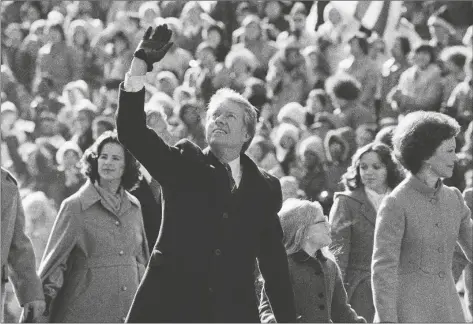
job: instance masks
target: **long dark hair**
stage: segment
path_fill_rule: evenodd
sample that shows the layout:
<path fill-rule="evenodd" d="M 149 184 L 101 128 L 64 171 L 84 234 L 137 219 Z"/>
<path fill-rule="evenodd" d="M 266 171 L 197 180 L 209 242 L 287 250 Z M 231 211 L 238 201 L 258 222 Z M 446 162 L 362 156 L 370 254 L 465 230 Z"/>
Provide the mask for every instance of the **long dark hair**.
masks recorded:
<path fill-rule="evenodd" d="M 342 182 L 346 190 L 354 190 L 362 186 L 360 171 L 360 161 L 362 156 L 367 153 L 372 152 L 377 154 L 382 164 L 386 166 L 387 172 L 387 177 L 386 181 L 389 188 L 393 189 L 401 182 L 404 177 L 398 164 L 393 160 L 391 149 L 386 145 L 380 142 L 372 142 L 358 149 L 355 153 L 352 159 L 352 164 L 348 168 L 346 172 L 342 177 Z"/>

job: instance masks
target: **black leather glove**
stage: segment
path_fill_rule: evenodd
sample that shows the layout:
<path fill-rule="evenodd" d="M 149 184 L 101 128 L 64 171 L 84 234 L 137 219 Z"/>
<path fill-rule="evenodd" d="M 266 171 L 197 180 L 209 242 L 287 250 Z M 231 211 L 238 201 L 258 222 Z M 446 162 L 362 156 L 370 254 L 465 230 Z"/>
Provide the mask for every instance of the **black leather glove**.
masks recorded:
<path fill-rule="evenodd" d="M 165 23 L 164 25 L 160 25 L 155 28 L 154 33 L 152 27 L 149 27 L 145 33 L 143 39 L 139 44 L 133 56 L 143 60 L 147 63 L 147 71 L 150 72 L 153 68 L 153 64 L 160 61 L 165 55 L 169 49 L 173 44 L 170 40 L 171 38 L 172 32 Z"/>

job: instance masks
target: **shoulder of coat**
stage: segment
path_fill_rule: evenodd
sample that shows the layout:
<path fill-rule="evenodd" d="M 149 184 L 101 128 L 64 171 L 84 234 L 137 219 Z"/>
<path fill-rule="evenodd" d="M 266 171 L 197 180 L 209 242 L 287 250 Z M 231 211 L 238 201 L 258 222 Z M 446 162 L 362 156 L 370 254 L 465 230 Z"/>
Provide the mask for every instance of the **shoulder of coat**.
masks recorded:
<path fill-rule="evenodd" d="M 10 183 L 16 186 L 17 186 L 17 180 L 6 170 L 2 168 L 1 169 L 1 176 L 2 184 L 5 183 Z"/>

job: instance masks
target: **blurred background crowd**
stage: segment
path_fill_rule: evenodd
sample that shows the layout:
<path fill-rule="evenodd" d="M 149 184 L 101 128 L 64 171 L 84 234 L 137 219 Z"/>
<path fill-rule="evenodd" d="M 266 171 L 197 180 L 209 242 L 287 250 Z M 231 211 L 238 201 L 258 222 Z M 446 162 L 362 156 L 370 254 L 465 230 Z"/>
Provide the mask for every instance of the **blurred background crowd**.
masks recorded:
<path fill-rule="evenodd" d="M 444 182 L 463 190 L 473 185 L 473 82 L 472 44 L 473 4 L 468 1 L 343 2 L 331 1 L 244 1 L 240 2 L 214 1 L 45 1 L 1 1 L 1 164 L 18 179 L 26 216 L 27 233 L 33 241 L 38 266 L 59 206 L 64 199 L 77 191 L 85 182 L 79 163 L 84 152 L 103 131 L 114 129 L 119 85 L 128 69 L 135 48 L 149 26 L 165 23 L 172 29 L 174 46 L 152 72 L 147 74 L 146 95 L 146 122 L 171 145 L 186 137 L 204 149 L 206 145 L 203 122 L 208 101 L 218 88 L 229 87 L 243 94 L 259 111 L 257 133 L 247 153 L 261 167 L 280 178 L 284 199 L 295 197 L 320 201 L 327 216 L 332 206 L 334 193 L 343 190 L 341 180 L 356 149 L 378 139 L 390 146 L 392 133 L 402 115 L 419 110 L 439 111 L 454 117 L 462 126 L 457 145 L 459 159 L 452 177 Z M 6 309 L 6 322 L 17 321 L 19 308 L 11 292 Z"/>

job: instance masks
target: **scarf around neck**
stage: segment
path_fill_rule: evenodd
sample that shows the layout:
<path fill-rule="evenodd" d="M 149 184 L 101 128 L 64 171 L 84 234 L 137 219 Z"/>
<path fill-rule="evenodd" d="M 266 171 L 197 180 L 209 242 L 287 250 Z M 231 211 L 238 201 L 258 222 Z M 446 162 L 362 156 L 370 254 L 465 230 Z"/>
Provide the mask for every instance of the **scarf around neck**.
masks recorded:
<path fill-rule="evenodd" d="M 95 182 L 94 185 L 98 193 L 101 198 L 101 201 L 104 207 L 108 209 L 118 216 L 121 206 L 122 202 L 125 198 L 124 193 L 122 186 L 119 187 L 118 193 L 115 194 L 102 187 L 97 183 L 99 182 Z"/>

